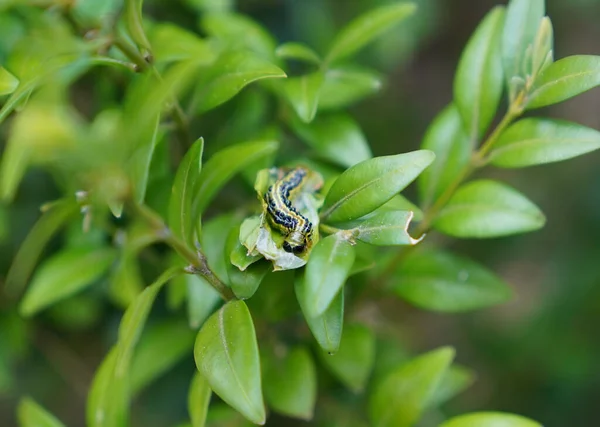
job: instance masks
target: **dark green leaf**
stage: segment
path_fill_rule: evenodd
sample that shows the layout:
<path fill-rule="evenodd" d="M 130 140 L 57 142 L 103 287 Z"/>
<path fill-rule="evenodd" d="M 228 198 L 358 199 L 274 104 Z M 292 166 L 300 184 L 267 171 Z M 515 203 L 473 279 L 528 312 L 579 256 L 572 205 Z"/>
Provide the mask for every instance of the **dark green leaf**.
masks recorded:
<path fill-rule="evenodd" d="M 441 424 L 439 427 L 542 427 L 542 425 L 536 422 L 521 416 L 512 414 L 497 412 L 480 412 L 478 413 L 472 413 L 454 417 Z"/>
<path fill-rule="evenodd" d="M 575 157 L 599 149 L 600 145 L 600 134 L 597 130 L 569 122 L 549 119 L 533 118 L 526 118 L 515 123 L 502 133 L 489 156 L 491 163 L 497 166 L 510 168 L 515 167 L 522 167 L 561 161 Z"/>
<path fill-rule="evenodd" d="M 382 381 L 375 387 L 370 397 L 369 406 L 369 411 L 373 427 L 410 427 L 417 421 L 432 395 L 436 389 L 453 358 L 455 351 L 451 348 L 445 347 L 427 353 L 413 359 L 397 368 L 384 377 Z"/>
<path fill-rule="evenodd" d="M 214 108 L 232 98 L 247 85 L 255 81 L 267 78 L 283 78 L 287 76 L 280 68 L 248 51 L 233 51 L 222 55 L 209 69 L 205 70 L 195 94 L 197 112 L 201 113 Z"/>
<path fill-rule="evenodd" d="M 424 309 L 445 312 L 459 312 L 483 308 L 504 302 L 510 298 L 511 290 L 504 282 L 486 269 L 468 259 L 443 252 L 417 252 L 412 254 L 402 264 L 398 272 L 393 290 L 403 298 Z"/>
<path fill-rule="evenodd" d="M 274 54 L 276 46 L 276 42 L 269 32 L 256 22 L 244 15 L 233 13 L 211 13 L 203 15 L 202 26 L 208 34 L 227 44 L 228 49 L 247 49 L 257 54 L 262 58 L 270 60 L 274 59 Z"/>
<path fill-rule="evenodd" d="M 62 251 L 50 258 L 40 266 L 33 276 L 32 282 L 25 295 L 20 305 L 20 313 L 24 316 L 30 316 L 45 308 L 82 290 L 96 281 L 105 273 L 113 262 L 116 254 L 112 248 L 75 248 Z"/>
<path fill-rule="evenodd" d="M 260 366 L 258 347 L 254 327 L 250 313 L 243 301 L 230 301 L 208 319 L 198 334 L 195 345 L 194 354 L 197 367 L 215 393 L 249 420 L 257 424 L 264 424 L 266 417 L 261 387 Z"/>
<path fill-rule="evenodd" d="M 436 229 L 446 234 L 462 238 L 485 238 L 496 237 L 532 231 L 543 227 L 545 220 L 543 213 L 530 201 L 520 193 L 508 186 L 491 180 L 481 180 L 468 183 L 459 188 L 447 205 L 439 214 L 434 223 Z"/>
<path fill-rule="evenodd" d="M 192 422 L 191 427 L 204 427 L 206 420 L 212 391 L 208 383 L 199 372 L 196 372 L 193 377 L 188 394 L 188 411 Z"/>
<path fill-rule="evenodd" d="M 222 187 L 228 181 L 237 173 L 256 161 L 275 152 L 279 144 L 275 141 L 252 141 L 233 145 L 219 151 L 206 162 L 198 180 L 198 184 L 194 190 L 193 221 L 197 221 L 201 214 L 211 201 L 215 195 Z"/>
<path fill-rule="evenodd" d="M 297 347 L 287 351 L 280 359 L 275 356 L 265 360 L 263 378 L 264 384 L 265 398 L 269 406 L 274 410 L 284 415 L 305 420 L 312 420 L 317 394 L 317 374 L 311 354 L 304 347 Z"/>
<path fill-rule="evenodd" d="M 7 275 L 5 287 L 7 294 L 15 296 L 19 293 L 27 283 L 31 274 L 42 251 L 51 238 L 70 218 L 75 216 L 78 212 L 78 206 L 75 200 L 60 200 L 49 207 L 35 224 L 20 247 L 18 251 Z"/>
<path fill-rule="evenodd" d="M 127 420 L 129 397 L 127 376 L 115 376 L 115 370 L 118 350 L 116 345 L 106 356 L 97 370 L 90 388 L 87 401 L 86 414 L 87 426 L 92 427 L 124 427 L 128 424 Z"/>
<path fill-rule="evenodd" d="M 434 160 L 435 156 L 433 152 L 426 150 L 419 150 L 412 152 L 398 155 L 378 157 L 364 161 L 345 171 L 334 183 L 326 196 L 322 216 L 325 220 L 333 222 L 347 221 L 359 218 L 371 212 L 388 201 L 408 185 Z"/>
<path fill-rule="evenodd" d="M 361 392 L 365 387 L 372 369 L 375 358 L 375 337 L 371 331 L 364 326 L 355 324 L 348 324 L 345 328 L 340 345 L 339 350 L 336 354 L 332 355 L 320 353 L 322 360 L 331 373 L 341 381 L 345 385 L 355 393 Z"/>
<path fill-rule="evenodd" d="M 428 404 L 432 407 L 437 407 L 463 391 L 471 385 L 474 381 L 475 374 L 472 370 L 456 365 L 452 365 L 444 374 L 438 386 L 430 399 Z"/>
<path fill-rule="evenodd" d="M 204 144 L 203 138 L 199 138 L 188 151 L 178 167 L 174 182 L 172 188 L 171 196 L 169 202 L 169 227 L 174 235 L 187 242 L 190 247 L 194 247 L 195 233 L 195 228 L 200 225 L 194 222 L 192 212 L 193 201 L 196 196 L 194 189 L 197 187 L 202 166 L 202 159 Z"/>
<path fill-rule="evenodd" d="M 535 81 L 528 97 L 526 108 L 531 109 L 554 104 L 568 99 L 600 85 L 600 56 L 584 55 L 568 56 L 553 63 L 543 70 Z"/>
<path fill-rule="evenodd" d="M 178 321 L 167 321 L 152 325 L 141 337 L 133 358 L 130 375 L 131 393 L 135 395 L 149 384 L 169 370 L 185 356 L 191 353 L 194 343 L 195 332 Z"/>
<path fill-rule="evenodd" d="M 292 125 L 296 133 L 317 152 L 319 156 L 345 167 L 350 167 L 360 162 L 371 158 L 372 156 L 369 146 L 358 124 L 348 115 L 343 113 L 339 113 L 325 116 L 321 116 L 309 123 L 304 123 L 299 120 L 293 120 Z"/>
<path fill-rule="evenodd" d="M 346 107 L 366 97 L 374 94 L 380 91 L 383 85 L 381 74 L 368 69 L 353 67 L 337 67 L 329 69 L 325 72 L 325 77 L 321 88 L 318 106 L 319 110 L 333 110 Z"/>
<path fill-rule="evenodd" d="M 7 95 L 12 93 L 16 90 L 19 85 L 19 80 L 9 72 L 5 68 L 0 66 L 0 96 Z"/>
<path fill-rule="evenodd" d="M 319 71 L 297 77 L 291 77 L 282 82 L 282 90 L 284 96 L 301 120 L 307 123 L 311 122 L 314 118 L 316 114 L 320 97 L 320 92 L 324 77 L 323 72 Z"/>
<path fill-rule="evenodd" d="M 502 61 L 505 75 L 509 86 L 513 77 L 519 77 L 524 79 L 532 73 L 531 64 L 531 47 L 534 43 L 539 24 L 545 13 L 545 0 L 511 0 L 508 5 L 505 22 L 502 35 Z"/>
<path fill-rule="evenodd" d="M 150 43 L 147 38 L 143 27 L 142 10 L 143 0 L 125 0 L 124 14 L 124 18 L 127 30 L 132 39 L 137 45 L 137 46 L 146 50 L 146 54 L 150 54 Z"/>
<path fill-rule="evenodd" d="M 356 18 L 340 31 L 334 40 L 327 56 L 326 61 L 330 63 L 343 59 L 355 53 L 376 38 L 412 14 L 416 9 L 415 4 L 409 3 L 396 3 L 374 9 Z"/>
<path fill-rule="evenodd" d="M 313 317 L 309 316 L 303 302 L 306 291 L 305 278 L 303 273 L 295 281 L 295 293 L 307 323 L 313 335 L 322 349 L 331 354 L 336 353 L 339 347 L 342 334 L 344 309 L 344 294 L 343 289 L 339 292 L 327 310 L 321 316 Z"/>
<path fill-rule="evenodd" d="M 370 215 L 365 219 L 342 225 L 346 228 L 351 224 L 355 229 L 357 239 L 370 244 L 379 246 L 396 245 L 412 245 L 418 243 L 419 240 L 413 239 L 408 232 L 408 228 L 414 215 L 412 211 L 378 211 L 372 215 Z"/>
<path fill-rule="evenodd" d="M 21 427 L 64 427 L 64 424 L 61 422 L 54 416 L 30 398 L 26 397 L 21 400 L 17 409 L 17 414 L 20 426 Z"/>
<path fill-rule="evenodd" d="M 418 179 L 420 197 L 424 206 L 428 206 L 435 201 L 458 176 L 469 161 L 472 147 L 468 137 L 463 130 L 460 116 L 455 105 L 450 103 L 433 121 L 424 137 L 421 148 L 433 151 L 436 157 L 431 166 L 424 170 Z"/>
<path fill-rule="evenodd" d="M 296 42 L 289 42 L 281 45 L 276 48 L 275 53 L 278 57 L 291 60 L 295 60 L 302 61 L 318 65 L 321 61 L 321 59 L 317 53 L 309 47 L 304 44 Z"/>
<path fill-rule="evenodd" d="M 303 302 L 303 306 L 309 316 L 315 318 L 324 314 L 342 288 L 354 263 L 355 255 L 354 249 L 343 234 L 337 233 L 320 240 L 313 249 L 306 266 L 304 294 L 298 295 Z"/>
<path fill-rule="evenodd" d="M 500 41 L 505 14 L 503 7 L 497 7 L 490 11 L 477 28 L 467 44 L 461 56 L 454 82 L 454 94 L 455 104 L 461 116 L 465 131 L 472 140 L 477 140 L 485 131 L 494 117 L 500 101 L 504 84 L 500 52 Z"/>

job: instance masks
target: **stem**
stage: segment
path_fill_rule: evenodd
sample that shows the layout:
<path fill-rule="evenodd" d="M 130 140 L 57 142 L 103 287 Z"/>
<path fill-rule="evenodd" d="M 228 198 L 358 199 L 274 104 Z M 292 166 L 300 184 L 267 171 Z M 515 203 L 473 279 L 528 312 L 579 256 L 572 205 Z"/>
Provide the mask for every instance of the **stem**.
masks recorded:
<path fill-rule="evenodd" d="M 226 302 L 236 298 L 231 289 L 216 276 L 209 266 L 205 255 L 199 247 L 196 253 L 184 242 L 172 233 L 160 216 L 145 205 L 131 204 L 136 213 L 146 221 L 151 227 L 155 229 L 162 241 L 168 245 L 187 261 L 191 265 L 186 269 L 189 273 L 199 275 L 205 279 L 221 296 Z"/>
<path fill-rule="evenodd" d="M 320 229 L 324 232 L 328 234 L 334 234 L 340 231 L 342 231 L 342 229 L 341 229 L 327 225 L 327 224 L 320 223 L 319 226 Z"/>

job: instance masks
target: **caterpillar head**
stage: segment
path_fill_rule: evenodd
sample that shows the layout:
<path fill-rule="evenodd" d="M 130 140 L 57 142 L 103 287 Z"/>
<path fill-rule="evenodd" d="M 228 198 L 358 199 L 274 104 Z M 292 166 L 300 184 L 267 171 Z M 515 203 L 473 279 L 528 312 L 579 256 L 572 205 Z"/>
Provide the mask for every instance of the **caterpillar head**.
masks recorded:
<path fill-rule="evenodd" d="M 310 233 L 306 234 L 299 231 L 292 231 L 286 238 L 282 246 L 285 251 L 291 253 L 297 254 L 301 254 L 305 250 L 308 245 L 309 241 Z"/>

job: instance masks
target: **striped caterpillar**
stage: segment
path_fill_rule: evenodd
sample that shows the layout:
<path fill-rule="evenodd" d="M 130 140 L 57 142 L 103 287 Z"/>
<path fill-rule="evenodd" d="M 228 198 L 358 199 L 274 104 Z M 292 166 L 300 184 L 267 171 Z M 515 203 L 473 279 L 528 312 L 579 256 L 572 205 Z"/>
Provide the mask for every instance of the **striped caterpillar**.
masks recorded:
<path fill-rule="evenodd" d="M 270 224 L 285 236 L 282 247 L 287 252 L 296 254 L 300 254 L 310 245 L 313 231 L 313 224 L 293 206 L 291 201 L 300 190 L 305 182 L 308 175 L 307 169 L 303 167 L 297 167 L 289 171 L 272 185 L 268 189 L 264 197 L 266 205 L 266 216 Z"/>

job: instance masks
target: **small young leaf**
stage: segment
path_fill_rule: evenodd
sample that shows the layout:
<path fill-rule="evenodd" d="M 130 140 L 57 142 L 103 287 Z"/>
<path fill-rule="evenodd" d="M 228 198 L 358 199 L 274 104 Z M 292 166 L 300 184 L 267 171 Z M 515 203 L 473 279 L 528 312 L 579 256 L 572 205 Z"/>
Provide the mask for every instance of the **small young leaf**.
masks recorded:
<path fill-rule="evenodd" d="M 435 156 L 433 152 L 426 150 L 419 150 L 413 152 L 396 155 L 378 157 L 364 161 L 348 169 L 334 182 L 325 199 L 322 216 L 326 220 L 332 222 L 348 221 L 359 218 L 371 212 L 388 201 L 408 185 L 434 160 Z"/>
<path fill-rule="evenodd" d="M 409 211 L 377 211 L 370 215 L 366 218 L 349 224 L 342 224 L 343 228 L 355 227 L 356 235 L 356 239 L 374 245 L 382 246 L 395 245 L 413 245 L 420 241 L 411 237 L 408 232 L 408 228 L 413 217 L 413 212 Z"/>
<path fill-rule="evenodd" d="M 303 122 L 309 123 L 313 120 L 316 114 L 320 97 L 320 92 L 324 77 L 324 75 L 320 70 L 312 73 L 297 77 L 291 77 L 282 82 L 282 90 L 285 98 Z"/>
<path fill-rule="evenodd" d="M 357 123 L 349 115 L 341 113 L 317 117 L 318 118 L 310 123 L 304 123 L 299 120 L 292 121 L 292 127 L 299 136 L 316 151 L 318 155 L 332 162 L 345 167 L 350 167 L 360 162 L 368 159 L 372 157 L 370 149 L 365 137 Z"/>
<path fill-rule="evenodd" d="M 198 183 L 193 190 L 194 197 L 192 221 L 194 223 L 198 220 L 201 214 L 211 201 L 215 195 L 222 187 L 228 181 L 237 173 L 256 161 L 275 152 L 279 144 L 275 141 L 251 141 L 243 143 L 232 145 L 219 151 L 215 154 L 205 163 L 198 179 Z"/>
<path fill-rule="evenodd" d="M 30 398 L 27 397 L 20 400 L 17 410 L 17 416 L 19 421 L 20 427 L 64 427 L 64 424 L 58 420 L 55 416 L 50 413 L 45 409 Z"/>
<path fill-rule="evenodd" d="M 14 92 L 17 88 L 19 84 L 19 80 L 9 72 L 5 68 L 0 66 L 0 96 L 8 95 Z"/>
<path fill-rule="evenodd" d="M 456 365 L 452 365 L 444 374 L 438 386 L 431 397 L 427 405 L 435 408 L 449 400 L 456 395 L 460 393 L 470 386 L 474 381 L 475 374 L 472 370 Z"/>
<path fill-rule="evenodd" d="M 292 60 L 302 61 L 318 65 L 321 61 L 321 59 L 317 53 L 309 47 L 304 44 L 296 42 L 289 42 L 278 46 L 274 53 L 281 58 Z"/>
<path fill-rule="evenodd" d="M 114 260 L 116 255 L 115 251 L 111 248 L 75 248 L 65 250 L 55 255 L 42 264 L 33 276 L 32 282 L 21 303 L 19 310 L 23 316 L 30 316 L 45 308 L 82 290 L 93 283 L 106 272 Z"/>
<path fill-rule="evenodd" d="M 299 296 L 303 299 L 303 305 L 309 317 L 317 317 L 323 315 L 342 288 L 348 276 L 354 262 L 355 256 L 354 247 L 340 234 L 334 234 L 320 240 L 312 251 L 306 267 L 304 295 Z"/>
<path fill-rule="evenodd" d="M 566 100 L 600 85 L 600 56 L 584 55 L 576 55 L 563 58 L 553 63 L 543 70 L 535 81 L 527 100 L 526 109 L 532 109 L 554 104 Z"/>
<path fill-rule="evenodd" d="M 477 412 L 454 417 L 441 424 L 439 427 L 542 427 L 542 425 L 534 421 L 521 416 L 507 413 L 495 412 Z"/>
<path fill-rule="evenodd" d="M 474 142 L 485 132 L 494 117 L 500 101 L 503 87 L 503 77 L 500 53 L 500 38 L 505 15 L 503 7 L 497 7 L 489 12 L 475 31 L 462 53 L 454 81 L 454 97 L 456 106 L 461 116 L 466 133 Z"/>
<path fill-rule="evenodd" d="M 18 251 L 7 275 L 5 287 L 6 293 L 14 297 L 24 288 L 45 246 L 52 237 L 60 228 L 64 224 L 78 213 L 79 208 L 75 200 L 65 199 L 54 203 L 51 206 L 40 218 L 31 229 Z"/>
<path fill-rule="evenodd" d="M 430 310 L 442 312 L 460 312 L 484 308 L 504 302 L 510 298 L 511 290 L 504 282 L 486 269 L 468 259 L 440 251 L 436 252 L 417 252 L 412 254 L 402 264 L 396 275 L 393 290 L 398 295 L 419 307 Z"/>
<path fill-rule="evenodd" d="M 508 5 L 504 27 L 502 31 L 502 60 L 506 81 L 510 84 L 512 78 L 517 76 L 526 79 L 527 75 L 531 75 L 531 63 L 528 63 L 526 51 L 533 45 L 540 22 L 544 16 L 545 12 L 545 0 L 511 0 Z"/>
<path fill-rule="evenodd" d="M 193 190 L 197 187 L 202 165 L 202 158 L 204 146 L 204 142 L 203 138 L 199 138 L 188 151 L 178 167 L 174 182 L 172 188 L 171 196 L 169 202 L 169 226 L 172 233 L 187 242 L 190 247 L 194 247 L 195 229 L 198 224 L 194 224 L 192 210 L 193 201 L 197 195 Z"/>
<path fill-rule="evenodd" d="M 298 347 L 289 350 L 280 361 L 275 357 L 265 360 L 263 377 L 265 397 L 268 404 L 274 410 L 284 415 L 305 420 L 312 420 L 317 394 L 317 374 L 311 354 L 304 348 Z"/>
<path fill-rule="evenodd" d="M 438 230 L 449 235 L 462 238 L 489 238 L 521 233 L 536 230 L 544 226 L 545 220 L 543 213 L 530 201 L 520 193 L 508 186 L 491 180 L 481 180 L 464 184 L 455 194 L 446 206 L 439 214 L 433 225 Z"/>
<path fill-rule="evenodd" d="M 418 177 L 419 191 L 423 206 L 428 206 L 435 201 L 456 178 L 469 161 L 472 148 L 468 137 L 463 130 L 460 116 L 455 105 L 450 103 L 433 121 L 424 137 L 421 148 L 430 150 L 435 153 L 435 161 Z"/>
<path fill-rule="evenodd" d="M 131 364 L 130 381 L 132 396 L 136 394 L 157 378 L 169 370 L 185 356 L 191 353 L 194 343 L 195 333 L 179 321 L 165 321 L 151 326 L 143 334 L 138 344 Z"/>
<path fill-rule="evenodd" d="M 370 397 L 369 406 L 369 411 L 373 426 L 380 427 L 410 427 L 418 420 L 427 403 L 436 389 L 453 358 L 454 352 L 453 348 L 444 347 L 419 356 L 400 366 L 385 376 L 382 380 L 374 389 Z"/>
<path fill-rule="evenodd" d="M 143 48 L 148 54 L 150 51 L 150 43 L 147 38 L 143 27 L 142 10 L 143 0 L 125 0 L 124 17 L 127 29 L 129 34 L 138 47 Z"/>
<path fill-rule="evenodd" d="M 209 318 L 198 334 L 195 345 L 194 354 L 197 368 L 217 395 L 251 421 L 257 424 L 264 424 L 266 417 L 261 387 L 260 366 L 258 347 L 254 327 L 250 313 L 243 301 L 231 301 L 226 304 L 216 313 Z"/>
<path fill-rule="evenodd" d="M 535 41 L 533 45 L 532 62 L 532 72 L 535 80 L 540 71 L 541 71 L 552 63 L 553 59 L 553 27 L 550 18 L 546 16 L 540 22 L 537 32 Z"/>
<path fill-rule="evenodd" d="M 378 73 L 369 69 L 345 66 L 347 67 L 337 67 L 326 70 L 324 80 L 321 88 L 318 106 L 319 110 L 337 110 L 348 106 L 364 98 L 380 91 L 383 85 L 382 76 Z"/>
<path fill-rule="evenodd" d="M 129 396 L 128 389 L 128 380 L 127 376 L 115 376 L 115 370 L 117 355 L 117 347 L 115 346 L 106 356 L 97 370 L 90 388 L 87 400 L 86 415 L 87 425 L 90 427 L 120 427 L 128 424 L 126 421 L 128 413 Z"/>
<path fill-rule="evenodd" d="M 355 393 L 361 392 L 365 387 L 372 369 L 375 358 L 375 337 L 369 329 L 361 325 L 354 324 L 346 325 L 340 344 L 339 351 L 334 355 L 319 353 L 323 362 L 330 372 Z"/>
<path fill-rule="evenodd" d="M 209 69 L 205 70 L 194 96 L 197 112 L 201 113 L 214 108 L 232 98 L 247 85 L 258 80 L 269 78 L 283 78 L 287 76 L 280 68 L 248 51 L 233 51 L 222 55 Z"/>
<path fill-rule="evenodd" d="M 355 53 L 376 38 L 412 14 L 417 9 L 414 3 L 397 3 L 380 7 L 367 12 L 352 21 L 344 28 L 337 35 L 333 42 L 326 59 L 328 63 L 339 61 Z"/>
<path fill-rule="evenodd" d="M 565 160 L 596 150 L 600 148 L 600 134 L 597 130 L 566 121 L 537 118 L 526 118 L 515 123 L 502 133 L 489 156 L 490 162 L 496 166 L 511 168 L 543 164 Z"/>
<path fill-rule="evenodd" d="M 313 317 L 309 316 L 303 302 L 306 291 L 305 278 L 304 274 L 300 274 L 295 281 L 295 290 L 296 296 L 307 323 L 313 335 L 322 349 L 331 354 L 337 353 L 339 347 L 342 334 L 343 325 L 344 303 L 344 294 L 343 289 L 339 292 L 322 316 Z"/>
<path fill-rule="evenodd" d="M 192 422 L 191 427 L 204 427 L 206 420 L 212 391 L 208 383 L 199 372 L 196 372 L 193 377 L 188 394 L 188 411 Z"/>

